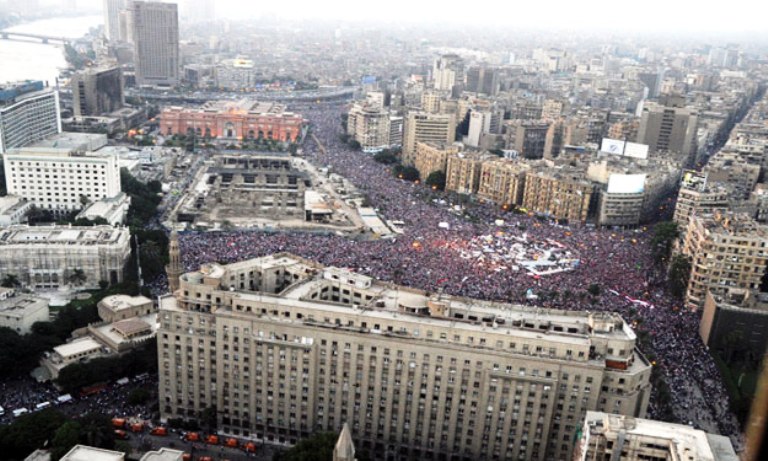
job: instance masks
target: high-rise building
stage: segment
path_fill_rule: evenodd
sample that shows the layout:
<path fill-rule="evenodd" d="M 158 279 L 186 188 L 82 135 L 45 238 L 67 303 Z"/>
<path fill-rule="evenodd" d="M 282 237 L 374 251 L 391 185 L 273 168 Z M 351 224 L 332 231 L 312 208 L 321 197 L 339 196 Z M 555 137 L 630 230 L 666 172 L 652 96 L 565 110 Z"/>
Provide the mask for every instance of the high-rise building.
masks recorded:
<path fill-rule="evenodd" d="M 122 40 L 123 38 L 120 33 L 120 14 L 126 7 L 126 0 L 103 0 L 103 8 L 105 32 L 106 38 L 111 42 L 116 42 Z"/>
<path fill-rule="evenodd" d="M 532 170 L 526 173 L 522 205 L 529 210 L 547 215 L 556 219 L 564 219 L 574 224 L 585 223 L 589 215 L 594 189 L 593 185 L 582 172 L 576 170 L 572 171 L 568 169 L 556 170 L 546 167 Z"/>
<path fill-rule="evenodd" d="M 463 194 L 473 194 L 477 193 L 480 183 L 480 176 L 483 163 L 496 157 L 491 154 L 478 152 L 473 152 L 469 153 L 461 153 L 448 157 L 446 167 L 446 179 L 445 190 L 452 191 Z"/>
<path fill-rule="evenodd" d="M 405 129 L 403 143 L 403 163 L 409 166 L 413 166 L 416 153 L 416 142 L 422 142 L 440 144 L 449 144 L 454 142 L 456 126 L 455 118 L 453 114 L 433 114 L 417 111 L 413 111 L 408 113 L 405 119 Z"/>
<path fill-rule="evenodd" d="M 432 79 L 434 89 L 444 91 L 452 91 L 454 86 L 462 84 L 464 80 L 464 62 L 462 58 L 455 54 L 446 54 L 435 59 L 433 67 Z"/>
<path fill-rule="evenodd" d="M 353 105 L 348 114 L 347 125 L 347 133 L 355 139 L 360 144 L 362 151 L 370 153 L 374 153 L 390 147 L 390 112 L 382 107 L 366 104 L 361 104 L 357 103 Z"/>
<path fill-rule="evenodd" d="M 665 105 L 653 103 L 646 103 L 643 108 L 640 126 L 638 130 L 637 141 L 650 147 L 650 152 L 669 151 L 683 154 L 689 159 L 694 159 L 696 152 L 696 138 L 698 122 L 698 113 L 696 109 L 669 104 Z"/>
<path fill-rule="evenodd" d="M 753 357 L 760 357 L 764 355 L 768 347 L 768 303 L 758 290 L 750 290 L 738 288 L 729 288 L 725 294 L 715 295 L 710 291 L 706 296 L 699 328 L 699 333 L 704 343 L 714 352 L 722 353 L 721 357 L 726 357 L 733 351 L 734 341 L 745 352 Z"/>
<path fill-rule="evenodd" d="M 498 69 L 484 66 L 470 66 L 466 72 L 466 85 L 465 90 L 469 92 L 486 94 L 490 96 L 495 96 L 498 92 L 499 82 Z"/>
<path fill-rule="evenodd" d="M 508 207 L 521 204 L 523 195 L 524 185 L 526 172 L 531 168 L 529 163 L 516 160 L 499 158 L 484 162 L 481 168 L 480 179 L 480 183 L 478 189 L 478 197 L 484 200 L 491 201 L 499 205 Z"/>
<path fill-rule="evenodd" d="M 5 153 L 9 149 L 23 146 L 61 132 L 61 123 L 59 99 L 58 92 L 44 87 L 43 81 L 25 81 L 0 86 L 0 153 Z"/>
<path fill-rule="evenodd" d="M 729 438 L 721 435 L 713 434 L 684 425 L 599 412 L 587 411 L 580 439 L 578 440 L 573 461 L 612 460 L 636 460 L 657 461 L 680 460 L 713 461 L 739 461 Z"/>
<path fill-rule="evenodd" d="M 589 409 L 640 417 L 645 416 L 650 392 L 651 365 L 636 348 L 636 336 L 620 316 L 614 313 L 561 311 L 460 298 L 387 284 L 349 270 L 326 267 L 283 253 L 226 265 L 206 264 L 197 271 L 183 274 L 176 294 L 160 297 L 158 342 L 160 418 L 196 418 L 215 405 L 219 433 L 259 440 L 292 443 L 317 431 L 338 431 L 346 422 L 360 450 L 412 459 L 441 459 L 456 454 L 460 460 L 489 459 L 570 460 L 580 424 Z"/>
<path fill-rule="evenodd" d="M 730 190 L 717 184 L 703 184 L 700 186 L 690 186 L 683 183 L 680 188 L 673 217 L 673 221 L 677 223 L 681 232 L 686 228 L 691 217 L 695 215 L 710 214 L 717 212 L 724 212 L 730 208 Z"/>
<path fill-rule="evenodd" d="M 504 123 L 507 131 L 507 144 L 508 148 L 514 149 L 522 156 L 528 159 L 538 159 L 543 158 L 547 135 L 550 124 L 544 121 L 522 120 L 510 120 Z"/>
<path fill-rule="evenodd" d="M 137 86 L 176 86 L 179 82 L 180 63 L 179 56 L 179 34 L 177 5 L 173 3 L 165 3 L 141 1 L 136 0 L 130 4 L 133 35 L 136 82 Z"/>
<path fill-rule="evenodd" d="M 118 110 L 124 106 L 124 100 L 122 70 L 118 65 L 113 67 L 91 68 L 75 73 L 70 82 L 72 94 L 74 112 L 75 116 L 93 116 L 110 113 Z"/>
<path fill-rule="evenodd" d="M 65 133 L 24 147 L 11 149 L 4 154 L 5 177 L 8 193 L 16 195 L 25 199 L 41 209 L 48 210 L 57 215 L 67 214 L 81 209 L 87 204 L 106 198 L 114 197 L 121 193 L 120 174 L 117 156 L 112 153 L 102 153 L 96 150 L 106 144 L 106 135 L 89 135 L 74 133 Z"/>
<path fill-rule="evenodd" d="M 166 267 L 166 272 L 169 284 L 169 291 L 174 294 L 179 287 L 179 278 L 183 272 L 183 266 L 182 266 L 180 250 L 178 239 L 178 234 L 176 230 L 172 230 L 169 241 L 169 263 Z"/>
<path fill-rule="evenodd" d="M 691 259 L 691 272 L 685 301 L 692 307 L 703 307 L 708 291 L 715 296 L 725 295 L 731 287 L 752 290 L 758 290 L 768 262 L 768 226 L 759 224 L 746 214 L 727 212 L 722 213 L 695 215 L 691 217 L 686 228 L 681 253 Z"/>
<path fill-rule="evenodd" d="M 416 153 L 414 161 L 414 167 L 419 171 L 421 180 L 425 181 L 430 174 L 437 171 L 441 171 L 445 173 L 447 169 L 448 158 L 457 154 L 461 150 L 460 145 L 452 144 L 437 144 L 417 142 Z"/>

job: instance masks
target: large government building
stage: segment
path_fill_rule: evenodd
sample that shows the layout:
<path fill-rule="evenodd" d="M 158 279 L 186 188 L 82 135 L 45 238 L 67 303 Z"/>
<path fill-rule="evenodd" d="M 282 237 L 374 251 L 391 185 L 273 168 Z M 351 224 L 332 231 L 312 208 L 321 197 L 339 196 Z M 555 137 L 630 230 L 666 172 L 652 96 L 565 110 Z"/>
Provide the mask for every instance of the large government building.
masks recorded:
<path fill-rule="evenodd" d="M 57 133 L 61 132 L 61 119 L 59 111 L 60 106 L 58 92 L 44 86 L 42 81 L 23 81 L 0 86 L 0 153 L 4 153 L 11 148 L 24 146 L 32 142 L 40 140 Z"/>
<path fill-rule="evenodd" d="M 158 344 L 160 409 L 162 418 L 199 418 L 206 408 L 216 407 L 220 432 L 258 440 L 292 443 L 317 431 L 338 430 L 347 422 L 360 446 L 380 459 L 525 460 L 570 460 L 587 410 L 597 410 L 637 417 L 645 416 L 650 393 L 651 365 L 636 348 L 636 335 L 620 316 L 612 313 L 567 312 L 473 300 L 392 285 L 343 269 L 325 267 L 284 253 L 225 265 L 212 263 L 180 276 L 175 292 L 160 299 Z"/>
<path fill-rule="evenodd" d="M 169 107 L 164 109 L 161 115 L 161 130 L 166 135 L 193 135 L 235 141 L 264 139 L 288 142 L 295 142 L 300 135 L 303 124 L 303 116 L 285 111 L 285 106 L 270 102 L 257 102 L 253 100 L 245 99 L 238 101 L 211 101 L 196 109 L 177 107 Z"/>
<path fill-rule="evenodd" d="M 77 284 L 87 288 L 97 288 L 102 280 L 112 284 L 123 281 L 125 266 L 130 255 L 130 231 L 126 228 L 117 228 L 110 226 L 77 227 L 69 226 L 34 226 L 18 225 L 0 229 L 0 278 L 10 275 L 16 276 L 23 287 L 34 289 L 53 289 L 70 284 Z M 85 278 L 77 281 L 72 278 L 78 268 Z"/>

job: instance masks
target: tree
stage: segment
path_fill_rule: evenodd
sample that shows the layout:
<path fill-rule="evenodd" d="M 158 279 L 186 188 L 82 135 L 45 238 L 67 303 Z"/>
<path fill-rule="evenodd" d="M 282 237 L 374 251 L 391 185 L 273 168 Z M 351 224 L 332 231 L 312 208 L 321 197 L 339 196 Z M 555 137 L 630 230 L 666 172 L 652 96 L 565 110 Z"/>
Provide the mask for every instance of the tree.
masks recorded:
<path fill-rule="evenodd" d="M 428 177 L 426 178 L 425 183 L 430 186 L 434 189 L 439 190 L 444 190 L 446 182 L 446 173 L 440 170 L 438 170 L 430 173 Z"/>
<path fill-rule="evenodd" d="M 665 259 L 669 258 L 674 241 L 679 237 L 679 229 L 677 223 L 670 221 L 665 221 L 657 224 L 654 229 L 654 234 L 651 240 L 652 251 L 657 261 L 661 261 Z"/>
<path fill-rule="evenodd" d="M 398 163 L 398 158 L 389 150 L 385 149 L 380 152 L 376 153 L 373 158 L 376 162 L 381 163 L 387 165 Z"/>
<path fill-rule="evenodd" d="M 12 424 L 0 426 L 0 445 L 2 449 L 2 460 L 22 460 L 30 453 L 36 449 L 44 446 L 47 441 L 53 440 L 56 432 L 67 420 L 65 416 L 56 409 L 51 408 L 21 416 L 14 420 Z"/>
<path fill-rule="evenodd" d="M 200 416 L 201 423 L 205 426 L 208 431 L 212 433 L 216 432 L 217 427 L 218 423 L 217 418 L 217 409 L 215 405 L 214 406 L 210 406 L 201 411 Z"/>
<path fill-rule="evenodd" d="M 418 180 L 420 176 L 419 171 L 415 168 L 410 166 L 406 167 L 398 164 L 393 167 L 392 172 L 395 177 L 408 181 L 414 181 Z"/>
<path fill-rule="evenodd" d="M 83 270 L 79 268 L 74 268 L 68 278 L 69 283 L 73 285 L 79 286 L 83 284 L 87 280 L 87 276 Z"/>
<path fill-rule="evenodd" d="M 469 131 L 470 120 L 471 114 L 471 109 L 467 111 L 467 112 L 464 118 L 458 125 L 456 129 L 456 133 L 455 137 L 456 141 L 461 141 L 463 137 L 468 135 Z"/>
<path fill-rule="evenodd" d="M 691 269 L 691 262 L 685 255 L 675 255 L 671 261 L 668 273 L 668 284 L 670 292 L 673 296 L 682 299 L 686 292 L 689 280 Z"/>
<path fill-rule="evenodd" d="M 148 390 L 143 388 L 136 388 L 131 391 L 128 396 L 127 400 L 130 405 L 138 405 L 143 404 L 149 400 L 150 394 Z"/>
<path fill-rule="evenodd" d="M 51 446 L 51 459 L 60 459 L 73 447 L 78 444 L 82 427 L 77 421 L 68 421 L 61 426 L 55 433 Z"/>
<path fill-rule="evenodd" d="M 7 288 L 15 288 L 21 286 L 20 282 L 17 275 L 13 274 L 6 274 L 0 283 L 0 286 Z"/>
<path fill-rule="evenodd" d="M 599 285 L 594 283 L 593 283 L 588 286 L 588 287 L 587 291 L 593 296 L 597 296 L 600 294 L 601 290 Z"/>
<path fill-rule="evenodd" d="M 338 435 L 332 432 L 322 432 L 315 434 L 308 438 L 300 440 L 295 446 L 283 452 L 276 452 L 273 457 L 273 461 L 325 461 L 333 458 L 333 451 Z"/>

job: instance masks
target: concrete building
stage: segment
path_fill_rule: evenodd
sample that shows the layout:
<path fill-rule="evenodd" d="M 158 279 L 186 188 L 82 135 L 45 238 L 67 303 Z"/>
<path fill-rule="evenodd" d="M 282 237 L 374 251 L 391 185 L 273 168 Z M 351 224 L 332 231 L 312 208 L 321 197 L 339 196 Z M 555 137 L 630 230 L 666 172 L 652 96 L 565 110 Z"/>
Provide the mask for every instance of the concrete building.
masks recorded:
<path fill-rule="evenodd" d="M 135 75 L 137 86 L 176 86 L 180 80 L 179 34 L 177 4 L 141 1 L 135 0 L 130 3 L 132 30 L 132 37 L 134 45 Z"/>
<path fill-rule="evenodd" d="M 225 90 L 252 90 L 256 88 L 258 77 L 254 61 L 243 57 L 238 58 L 223 60 L 216 65 L 214 73 L 215 83 L 218 88 Z"/>
<path fill-rule="evenodd" d="M 104 25 L 106 38 L 111 42 L 117 42 L 121 40 L 120 29 L 120 12 L 124 10 L 126 6 L 126 0 L 103 0 Z"/>
<path fill-rule="evenodd" d="M 302 115 L 286 111 L 286 106 L 271 102 L 259 102 L 246 98 L 238 101 L 209 101 L 199 108 L 188 108 L 173 106 L 164 108 L 160 116 L 160 129 L 167 137 L 174 134 L 187 135 L 194 135 L 199 137 L 218 138 L 225 142 L 236 142 L 261 139 L 288 142 L 296 142 L 301 134 L 304 122 Z"/>
<path fill-rule="evenodd" d="M 502 111 L 471 111 L 470 116 L 468 134 L 464 139 L 464 144 L 476 148 L 483 147 L 485 138 L 491 134 L 498 134 L 503 116 Z"/>
<path fill-rule="evenodd" d="M 129 229 L 106 226 L 80 227 L 58 226 L 10 226 L 0 231 L 0 276 L 15 274 L 23 286 L 32 289 L 53 289 L 69 284 L 76 268 L 82 270 L 85 280 L 77 282 L 86 288 L 98 288 L 100 280 L 113 284 L 123 281 L 124 269 L 130 254 Z"/>
<path fill-rule="evenodd" d="M 74 73 L 70 81 L 74 114 L 76 117 L 87 116 L 97 116 L 114 112 L 122 108 L 125 103 L 124 99 L 122 69 L 118 66 L 109 67 L 91 68 Z"/>
<path fill-rule="evenodd" d="M 414 161 L 414 167 L 420 172 L 420 181 L 425 181 L 432 172 L 439 171 L 446 173 L 448 158 L 457 155 L 461 150 L 461 146 L 454 144 L 437 144 L 417 142 L 416 147 L 416 153 Z"/>
<path fill-rule="evenodd" d="M 7 327 L 22 335 L 26 334 L 31 332 L 32 325 L 36 322 L 46 322 L 50 320 L 48 301 L 44 298 L 23 294 L 17 294 L 0 300 L 0 327 Z"/>
<path fill-rule="evenodd" d="M 487 200 L 508 208 L 522 203 L 526 173 L 531 167 L 530 163 L 514 160 L 497 158 L 483 162 L 480 174 L 480 181 L 477 194 L 480 199 Z"/>
<path fill-rule="evenodd" d="M 724 295 L 713 295 L 712 292 L 707 292 L 699 328 L 699 332 L 703 341 L 710 349 L 722 352 L 721 357 L 727 357 L 730 350 L 744 352 L 752 358 L 758 359 L 764 355 L 768 347 L 768 301 L 765 296 L 757 291 L 737 288 L 729 288 Z"/>
<path fill-rule="evenodd" d="M 685 301 L 692 307 L 703 307 L 708 290 L 715 296 L 725 295 L 731 287 L 749 290 L 758 290 L 768 262 L 768 227 L 757 223 L 748 215 L 728 212 L 708 215 L 692 215 L 686 228 L 681 253 L 691 259 L 691 272 Z"/>
<path fill-rule="evenodd" d="M 438 144 L 449 144 L 454 142 L 455 138 L 456 123 L 453 115 L 449 114 L 434 114 L 423 112 L 409 112 L 405 119 L 402 159 L 404 165 L 411 166 L 415 165 L 416 145 L 419 142 Z"/>
<path fill-rule="evenodd" d="M 423 111 L 427 113 L 437 114 L 441 112 L 441 106 L 442 100 L 446 97 L 446 93 L 441 91 L 433 90 L 424 90 L 421 95 L 421 102 L 420 106 Z"/>
<path fill-rule="evenodd" d="M 719 151 L 709 159 L 701 172 L 707 176 L 707 182 L 712 183 L 721 183 L 726 185 L 731 191 L 731 198 L 741 200 L 749 198 L 757 183 L 761 170 L 760 164 L 751 162 L 736 152 L 729 152 Z"/>
<path fill-rule="evenodd" d="M 0 153 L 4 153 L 13 148 L 22 147 L 61 132 L 61 123 L 59 97 L 58 92 L 45 87 L 41 81 L 23 81 L 0 86 Z"/>
<path fill-rule="evenodd" d="M 735 461 L 739 460 L 728 437 L 709 433 L 684 425 L 631 417 L 601 412 L 587 411 L 580 439 L 575 450 L 574 461 L 606 460 L 649 461 L 687 460 L 706 461 Z"/>
<path fill-rule="evenodd" d="M 86 204 L 82 210 L 77 214 L 76 218 L 83 218 L 93 220 L 100 218 L 104 219 L 109 224 L 113 226 L 119 226 L 125 224 L 126 219 L 131 201 L 129 196 L 123 192 L 119 192 L 118 194 L 112 197 L 103 198 Z"/>
<path fill-rule="evenodd" d="M 347 270 L 322 266 L 287 254 L 278 254 L 228 265 L 208 264 L 181 276 L 179 291 L 160 299 L 160 329 L 158 339 L 160 419 L 198 417 L 206 408 L 216 405 L 219 433 L 290 444 L 317 431 L 338 430 L 347 422 L 359 448 L 411 458 L 436 459 L 452 454 L 463 460 L 486 458 L 542 460 L 570 460 L 575 436 L 588 409 L 644 417 L 648 405 L 651 365 L 636 348 L 636 335 L 616 313 L 557 311 L 459 298 L 386 284 Z"/>
<path fill-rule="evenodd" d="M 598 221 L 598 225 L 611 227 L 615 226 L 622 227 L 633 227 L 638 225 L 644 208 L 645 192 L 619 193 L 605 191 L 601 191 L 599 199 L 600 200 Z"/>
<path fill-rule="evenodd" d="M 7 195 L 0 198 L 0 227 L 10 226 L 16 224 L 21 224 L 27 221 L 26 217 L 33 207 L 32 203 L 20 197 L 13 195 Z"/>
<path fill-rule="evenodd" d="M 522 206 L 531 211 L 549 216 L 556 219 L 563 219 L 572 224 L 585 223 L 589 215 L 594 188 L 591 182 L 587 180 L 582 172 L 565 168 L 557 169 L 543 167 L 526 172 Z"/>
<path fill-rule="evenodd" d="M 125 461 L 125 454 L 121 452 L 82 445 L 76 445 L 59 461 Z M 184 454 L 182 451 L 166 448 L 159 448 L 161 449 L 148 451 L 141 457 L 139 461 L 182 461 Z"/>
<path fill-rule="evenodd" d="M 432 74 L 433 88 L 442 91 L 452 91 L 455 86 L 464 84 L 464 62 L 462 58 L 455 54 L 445 54 L 435 59 Z"/>
<path fill-rule="evenodd" d="M 698 113 L 695 109 L 668 105 L 662 105 L 648 102 L 644 104 L 636 142 L 648 145 L 651 153 L 662 151 L 668 151 L 681 153 L 691 160 L 695 158 L 697 149 L 696 140 L 698 121 Z"/>
<path fill-rule="evenodd" d="M 24 147 L 11 149 L 4 154 L 5 177 L 8 193 L 24 198 L 39 208 L 48 210 L 57 215 L 66 214 L 79 210 L 89 203 L 121 194 L 120 173 L 117 156 L 107 153 L 102 153 L 97 150 L 106 144 L 106 135 L 65 133 Z"/>
<path fill-rule="evenodd" d="M 456 192 L 462 194 L 475 194 L 479 189 L 481 173 L 481 169 L 484 162 L 496 157 L 491 154 L 479 152 L 463 152 L 447 158 L 446 171 L 446 179 L 445 190 Z"/>
<path fill-rule="evenodd" d="M 544 157 L 544 150 L 550 123 L 549 122 L 528 120 L 511 120 L 503 122 L 506 132 L 506 148 L 516 150 L 523 157 L 529 159 L 540 159 Z"/>
<path fill-rule="evenodd" d="M 154 311 L 154 308 L 152 300 L 143 296 L 112 295 L 104 298 L 97 304 L 98 314 L 103 321 L 111 323 L 126 319 L 148 315 Z"/>
<path fill-rule="evenodd" d="M 691 217 L 698 215 L 712 214 L 718 212 L 724 212 L 730 208 L 730 199 L 731 191 L 719 185 L 713 184 L 690 187 L 683 183 L 678 194 L 675 211 L 673 217 L 673 221 L 677 223 L 681 231 L 686 228 Z"/>
<path fill-rule="evenodd" d="M 355 139 L 360 144 L 363 151 L 369 153 L 376 153 L 388 148 L 390 148 L 390 112 L 382 107 L 357 103 L 353 105 L 348 114 L 347 125 L 347 133 Z"/>
<path fill-rule="evenodd" d="M 491 96 L 497 95 L 499 88 L 499 71 L 497 68 L 484 66 L 470 66 L 466 72 L 466 81 L 465 90 L 469 92 L 485 94 Z"/>
<path fill-rule="evenodd" d="M 54 347 L 52 352 L 45 352 L 39 364 L 46 370 L 48 379 L 56 380 L 62 369 L 72 364 L 86 362 L 94 358 L 101 357 L 105 357 L 109 355 L 108 349 L 90 336 L 86 336 L 62 345 Z"/>

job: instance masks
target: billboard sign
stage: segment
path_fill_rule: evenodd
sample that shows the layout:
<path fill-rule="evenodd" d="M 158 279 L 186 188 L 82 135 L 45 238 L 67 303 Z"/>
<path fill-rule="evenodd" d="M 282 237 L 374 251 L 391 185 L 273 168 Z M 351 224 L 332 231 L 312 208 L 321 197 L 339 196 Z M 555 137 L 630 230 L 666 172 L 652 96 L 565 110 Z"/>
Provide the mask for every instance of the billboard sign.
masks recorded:
<path fill-rule="evenodd" d="M 623 155 L 629 157 L 643 159 L 648 159 L 649 145 L 627 142 L 625 146 L 624 153 Z"/>
<path fill-rule="evenodd" d="M 608 138 L 603 138 L 601 148 L 600 150 L 604 152 L 616 155 L 622 155 L 625 147 L 625 142 L 621 140 L 617 140 Z"/>
<path fill-rule="evenodd" d="M 644 193 L 646 174 L 612 174 L 609 178 L 607 189 L 607 193 L 627 194 Z"/>

